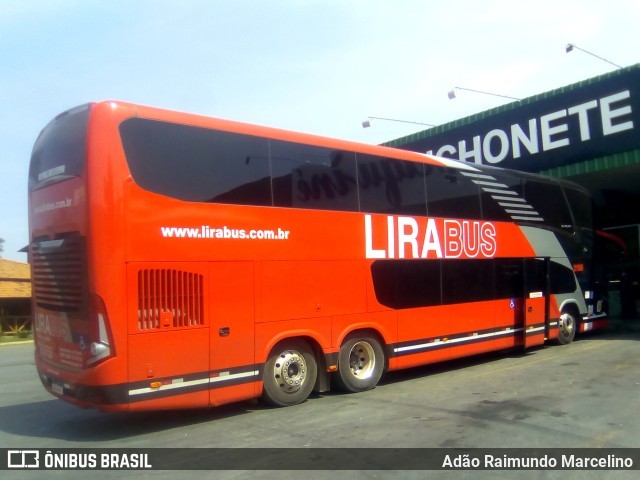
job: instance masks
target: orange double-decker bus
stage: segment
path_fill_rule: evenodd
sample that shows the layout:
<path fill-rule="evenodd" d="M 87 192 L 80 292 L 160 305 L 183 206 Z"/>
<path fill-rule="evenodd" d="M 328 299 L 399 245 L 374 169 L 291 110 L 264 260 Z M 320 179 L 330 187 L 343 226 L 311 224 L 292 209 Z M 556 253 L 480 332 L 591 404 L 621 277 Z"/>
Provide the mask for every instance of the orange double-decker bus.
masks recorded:
<path fill-rule="evenodd" d="M 42 384 L 53 394 L 76 405 L 109 411 L 205 407 L 258 397 L 281 407 L 303 402 L 312 391 L 327 391 L 332 383 L 352 393 L 373 388 L 384 372 L 495 350 L 539 345 L 548 340 L 571 343 L 577 330 L 601 328 L 607 319 L 590 285 L 593 236 L 589 195 L 576 185 L 545 178 L 402 151 L 117 102 L 104 102 L 81 106 L 61 114 L 43 129 L 34 146 L 29 173 L 30 259 L 32 266 L 36 362 Z"/>

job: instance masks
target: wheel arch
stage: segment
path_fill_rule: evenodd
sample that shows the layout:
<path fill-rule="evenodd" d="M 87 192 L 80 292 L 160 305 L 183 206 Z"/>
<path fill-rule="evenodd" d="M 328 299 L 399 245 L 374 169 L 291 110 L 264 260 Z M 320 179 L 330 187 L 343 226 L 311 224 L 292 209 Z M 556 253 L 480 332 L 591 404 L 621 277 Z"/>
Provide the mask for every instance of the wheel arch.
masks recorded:
<path fill-rule="evenodd" d="M 582 318 L 582 313 L 580 312 L 580 308 L 577 300 L 573 299 L 567 299 L 561 303 L 559 310 L 561 314 L 565 312 L 570 312 L 574 314 L 576 321 L 580 322 Z"/>

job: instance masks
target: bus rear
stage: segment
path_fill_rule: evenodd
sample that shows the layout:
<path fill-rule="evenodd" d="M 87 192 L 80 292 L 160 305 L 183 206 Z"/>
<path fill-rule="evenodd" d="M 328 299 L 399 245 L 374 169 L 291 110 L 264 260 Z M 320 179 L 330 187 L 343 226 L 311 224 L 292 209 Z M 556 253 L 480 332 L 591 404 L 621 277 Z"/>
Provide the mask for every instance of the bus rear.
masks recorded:
<path fill-rule="evenodd" d="M 98 400 L 99 389 L 92 390 L 85 381 L 85 374 L 115 354 L 106 310 L 102 299 L 92 291 L 89 279 L 88 224 L 86 161 L 92 105 L 85 105 L 60 114 L 43 129 L 33 148 L 29 173 L 29 199 L 30 245 L 29 249 L 33 286 L 33 310 L 36 363 L 40 377 L 46 389 L 52 393 L 80 405 Z"/>

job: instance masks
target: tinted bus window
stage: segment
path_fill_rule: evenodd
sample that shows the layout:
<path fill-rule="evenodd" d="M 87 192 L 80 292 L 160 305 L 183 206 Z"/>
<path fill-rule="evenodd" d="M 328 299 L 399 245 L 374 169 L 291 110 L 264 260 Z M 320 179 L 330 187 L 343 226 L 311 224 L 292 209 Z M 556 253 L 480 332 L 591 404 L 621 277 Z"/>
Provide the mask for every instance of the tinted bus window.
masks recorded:
<path fill-rule="evenodd" d="M 547 270 L 548 260 L 540 258 L 527 258 L 525 261 L 525 275 L 524 279 L 526 287 L 525 294 L 526 295 L 532 292 L 547 292 Z"/>
<path fill-rule="evenodd" d="M 376 297 L 379 303 L 394 309 L 401 309 L 441 305 L 441 261 L 437 260 L 380 260 L 373 263 L 371 267 L 372 276 Z"/>
<path fill-rule="evenodd" d="M 43 129 L 35 143 L 32 153 L 29 174 L 29 189 L 34 190 L 49 184 L 64 180 L 74 176 L 80 176 L 84 172 L 87 132 L 90 109 L 90 105 L 85 105 L 68 111 L 58 116 Z"/>
<path fill-rule="evenodd" d="M 523 211 L 526 212 L 528 208 L 525 201 L 521 198 L 522 187 L 520 178 L 506 174 L 497 173 L 496 171 L 489 171 L 486 176 L 492 178 L 479 178 L 476 181 L 481 188 L 481 193 L 482 215 L 485 220 L 504 221 L 513 221 L 513 216 L 521 215 Z"/>
<path fill-rule="evenodd" d="M 550 262 L 550 270 L 549 274 L 550 278 L 550 293 L 555 294 L 561 294 L 572 293 L 576 291 L 576 281 L 573 270 L 558 263 L 554 262 Z"/>
<path fill-rule="evenodd" d="M 274 201 L 274 206 L 345 211 L 358 211 L 358 202 L 356 184 L 355 153 L 314 146 L 276 140 L 270 140 L 271 171 Z"/>
<path fill-rule="evenodd" d="M 592 229 L 592 208 L 591 197 L 585 192 L 565 186 L 564 191 L 573 214 L 574 222 L 575 226 L 585 229 Z"/>
<path fill-rule="evenodd" d="M 506 258 L 504 259 L 470 260 L 380 260 L 373 263 L 371 269 L 376 298 L 381 304 L 394 309 L 402 309 L 440 305 L 446 305 L 502 299 L 521 298 L 526 295 L 525 284 L 528 292 L 547 291 L 547 265 L 549 265 L 549 288 L 551 294 L 563 294 L 576 292 L 575 278 L 572 270 L 555 262 L 547 262 L 543 259 L 533 258 Z"/>
<path fill-rule="evenodd" d="M 363 154 L 358 154 L 357 159 L 360 208 L 363 212 L 400 214 L 409 215 L 426 215 L 426 201 L 424 177 L 424 168 L 422 164 Z"/>
<path fill-rule="evenodd" d="M 180 200 L 206 202 L 261 205 L 272 205 L 268 158 L 268 144 L 266 139 L 257 137 L 138 118 L 131 118 L 122 123 L 120 129 L 123 144 L 130 170 L 135 181 L 141 188 Z"/>
<path fill-rule="evenodd" d="M 462 175 L 458 170 L 450 168 L 427 167 L 425 174 L 427 194 L 428 215 L 432 217 L 466 218 L 473 219 L 481 219 L 481 214 L 479 187 L 468 178 Z"/>
<path fill-rule="evenodd" d="M 494 264 L 495 272 L 495 287 L 495 299 L 507 299 L 520 298 L 524 296 L 524 274 L 523 270 L 524 266 L 522 259 L 496 259 Z"/>
<path fill-rule="evenodd" d="M 444 260 L 442 268 L 442 278 L 443 304 L 453 304 L 480 301 L 492 300 L 494 295 L 493 288 L 493 260 Z"/>
<path fill-rule="evenodd" d="M 534 207 L 534 208 L 544 220 L 544 224 L 554 229 L 566 228 L 572 226 L 572 221 L 564 195 L 559 185 L 550 182 L 526 180 L 524 187 L 524 196 L 528 203 Z"/>

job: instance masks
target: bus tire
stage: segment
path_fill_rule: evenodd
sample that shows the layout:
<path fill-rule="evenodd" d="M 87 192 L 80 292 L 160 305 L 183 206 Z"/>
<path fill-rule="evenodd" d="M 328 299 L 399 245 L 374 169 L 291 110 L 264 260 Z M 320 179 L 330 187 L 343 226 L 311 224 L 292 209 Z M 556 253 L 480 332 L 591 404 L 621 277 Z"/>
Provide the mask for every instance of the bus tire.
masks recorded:
<path fill-rule="evenodd" d="M 561 314 L 558 329 L 559 327 L 557 342 L 562 345 L 565 345 L 570 343 L 574 340 L 576 332 L 578 326 L 575 312 L 571 309 L 562 312 Z"/>
<path fill-rule="evenodd" d="M 384 353 L 380 342 L 375 338 L 371 336 L 354 336 L 345 340 L 340 349 L 338 359 L 338 374 L 336 378 L 338 385 L 342 390 L 353 393 L 368 390 L 374 388 L 380 379 L 384 368 Z"/>
<path fill-rule="evenodd" d="M 313 352 L 304 341 L 290 341 L 277 346 L 271 353 L 265 365 L 263 377 L 263 400 L 272 405 L 281 407 L 299 404 L 306 400 L 312 391 L 316 382 L 317 374 L 317 363 Z"/>

